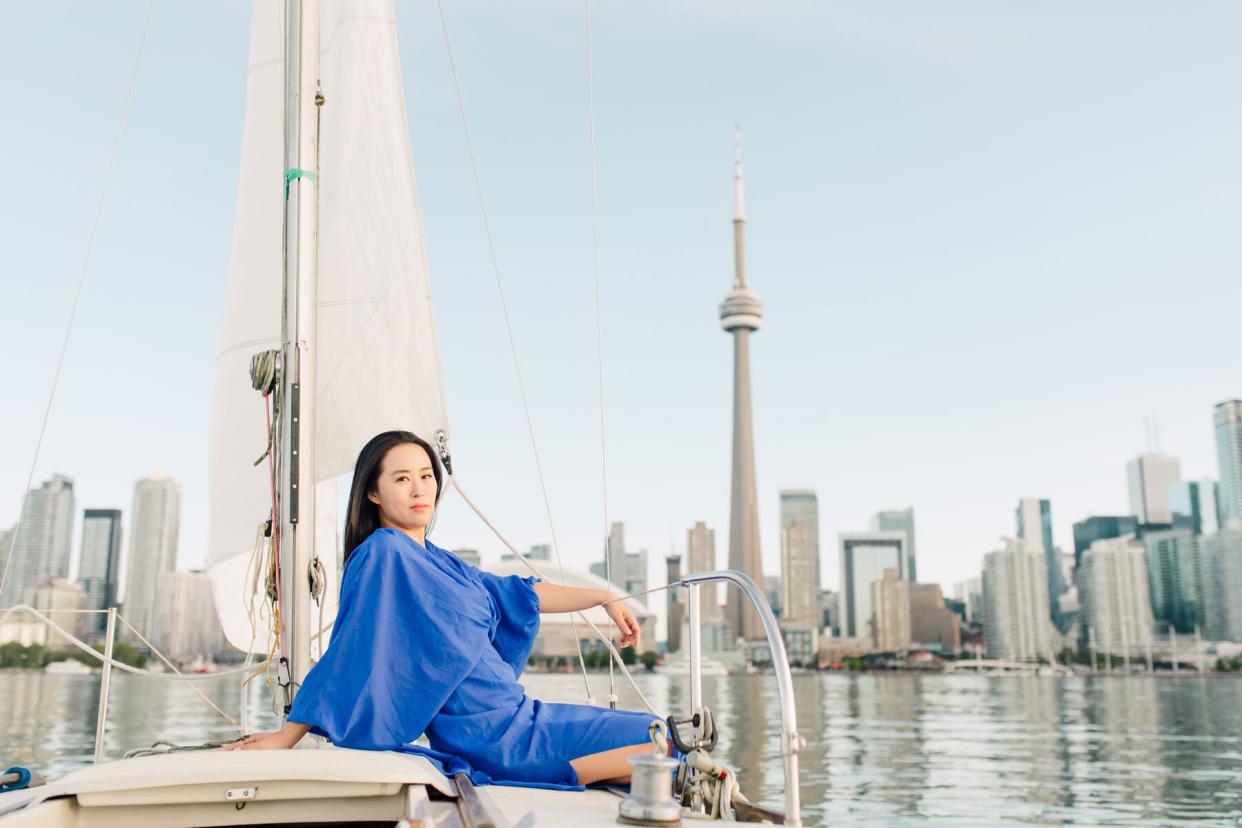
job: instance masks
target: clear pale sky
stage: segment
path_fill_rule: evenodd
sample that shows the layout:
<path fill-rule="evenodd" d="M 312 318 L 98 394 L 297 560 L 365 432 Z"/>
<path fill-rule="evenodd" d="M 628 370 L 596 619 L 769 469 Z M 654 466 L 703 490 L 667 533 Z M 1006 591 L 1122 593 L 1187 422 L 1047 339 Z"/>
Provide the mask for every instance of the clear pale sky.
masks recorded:
<path fill-rule="evenodd" d="M 727 553 L 731 411 L 731 345 L 716 316 L 731 279 L 732 126 L 743 124 L 748 198 L 748 275 L 765 303 L 766 326 L 752 341 L 763 555 L 768 573 L 779 572 L 778 489 L 812 487 L 820 494 L 824 585 L 837 584 L 836 533 L 864 528 L 876 509 L 915 506 L 922 579 L 950 583 L 977 574 L 982 555 L 1010 532 L 1019 496 L 1051 498 L 1056 542 L 1070 549 L 1072 521 L 1127 509 L 1124 462 L 1146 448 L 1144 418 L 1158 421 L 1161 449 L 1181 457 L 1187 477 L 1216 477 L 1211 407 L 1242 392 L 1237 330 L 1242 297 L 1242 6 L 1232 3 L 769 2 L 595 3 L 594 12 L 610 518 L 625 522 L 629 546 L 649 549 L 653 577 L 696 519 L 715 527 L 721 565 Z M 159 7 L 36 478 L 70 474 L 82 507 L 122 507 L 128 520 L 133 481 L 159 468 L 184 482 L 181 565 L 200 565 L 206 552 L 206 434 L 236 195 L 250 8 L 238 2 L 184 2 Z M 565 561 L 582 567 L 599 558 L 602 533 L 582 4 L 554 0 L 519 4 L 446 2 Z M 14 522 L 144 18 L 145 2 L 15 4 L 0 31 L 0 76 L 5 77 L 0 263 L 0 526 Z M 458 470 L 473 495 L 522 546 L 549 540 L 433 2 L 400 2 L 399 34 Z M 438 521 L 436 540 L 498 557 L 500 545 L 453 500 Z"/>

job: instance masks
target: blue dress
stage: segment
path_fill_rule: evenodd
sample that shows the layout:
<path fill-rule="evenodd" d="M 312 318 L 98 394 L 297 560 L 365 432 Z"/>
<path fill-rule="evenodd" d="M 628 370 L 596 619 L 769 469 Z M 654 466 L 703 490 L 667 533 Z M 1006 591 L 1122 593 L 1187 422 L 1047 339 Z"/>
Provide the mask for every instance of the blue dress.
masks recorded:
<path fill-rule="evenodd" d="M 539 627 L 539 602 L 531 578 L 497 576 L 472 567 L 430 542 L 421 545 L 400 531 L 380 528 L 355 549 L 344 572 L 338 613 L 329 648 L 305 678 L 287 720 L 310 725 L 312 731 L 343 747 L 409 752 L 426 756 L 448 774 L 466 770 L 475 782 L 563 788 L 580 788 L 570 759 L 648 741 L 649 714 L 543 702 L 527 697 L 519 680 Z M 411 745 L 425 731 L 432 749 Z"/>

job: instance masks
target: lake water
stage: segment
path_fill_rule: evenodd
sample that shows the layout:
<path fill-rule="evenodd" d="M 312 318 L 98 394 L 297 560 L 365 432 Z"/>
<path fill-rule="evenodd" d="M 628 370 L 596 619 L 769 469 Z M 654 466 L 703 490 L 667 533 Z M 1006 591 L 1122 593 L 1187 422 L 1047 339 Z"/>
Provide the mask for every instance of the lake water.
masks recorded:
<path fill-rule="evenodd" d="M 809 745 L 800 757 L 803 815 L 806 825 L 859 826 L 1042 824 L 1162 826 L 1242 826 L 1242 680 L 1220 677 L 1093 677 L 1057 678 L 867 674 L 803 674 L 794 677 L 798 723 Z M 0 768 L 22 763 L 53 777 L 91 762 L 99 677 L 4 671 L 0 673 Z M 704 678 L 704 694 L 722 732 L 716 754 L 737 770 L 744 793 L 780 808 L 783 788 L 776 686 L 771 675 Z M 185 685 L 114 673 L 107 742 L 109 757 L 161 740 L 187 744 L 231 738 L 231 728 Z M 638 681 L 656 710 L 683 712 L 689 704 L 686 678 L 640 673 Z M 532 696 L 557 701 L 582 701 L 586 693 L 581 675 L 531 674 L 524 681 Z M 236 718 L 242 692 L 230 677 L 198 685 Z M 265 691 L 256 683 L 248 690 L 252 729 L 270 729 L 274 722 Z M 591 675 L 595 698 L 607 699 L 607 675 Z M 638 707 L 636 697 L 617 678 L 622 707 Z"/>

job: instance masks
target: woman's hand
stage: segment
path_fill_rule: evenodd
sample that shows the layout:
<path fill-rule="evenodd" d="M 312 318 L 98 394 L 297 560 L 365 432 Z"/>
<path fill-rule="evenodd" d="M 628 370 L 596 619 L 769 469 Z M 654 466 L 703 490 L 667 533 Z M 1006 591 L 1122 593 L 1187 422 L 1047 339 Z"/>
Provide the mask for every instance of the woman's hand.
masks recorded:
<path fill-rule="evenodd" d="M 266 732 L 251 734 L 222 748 L 226 751 L 247 750 L 282 749 L 291 749 L 309 729 L 309 726 L 301 723 L 287 722 L 282 731 L 272 732 Z"/>
<path fill-rule="evenodd" d="M 625 608 L 622 602 L 618 602 L 605 604 L 604 607 L 614 624 L 619 628 L 621 636 L 618 642 L 618 647 L 632 646 L 638 649 L 640 638 L 640 630 L 636 619 L 632 612 Z"/>

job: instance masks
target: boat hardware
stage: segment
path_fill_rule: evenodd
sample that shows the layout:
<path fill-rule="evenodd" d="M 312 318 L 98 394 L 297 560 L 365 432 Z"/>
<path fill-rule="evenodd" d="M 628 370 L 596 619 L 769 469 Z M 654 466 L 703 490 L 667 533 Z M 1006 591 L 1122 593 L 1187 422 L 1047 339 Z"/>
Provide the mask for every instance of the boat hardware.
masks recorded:
<path fill-rule="evenodd" d="M 677 761 L 653 751 L 632 756 L 627 759 L 631 767 L 631 784 L 630 793 L 619 805 L 618 822 L 625 824 L 651 826 L 664 826 L 680 824 L 681 807 L 672 796 L 672 772 L 678 765 Z"/>
<path fill-rule="evenodd" d="M 457 772 L 453 777 L 458 790 L 458 810 L 464 828 L 496 828 L 496 824 L 467 774 L 463 772 Z"/>

